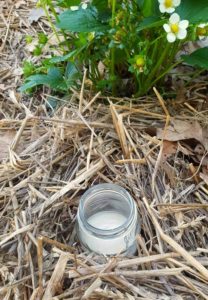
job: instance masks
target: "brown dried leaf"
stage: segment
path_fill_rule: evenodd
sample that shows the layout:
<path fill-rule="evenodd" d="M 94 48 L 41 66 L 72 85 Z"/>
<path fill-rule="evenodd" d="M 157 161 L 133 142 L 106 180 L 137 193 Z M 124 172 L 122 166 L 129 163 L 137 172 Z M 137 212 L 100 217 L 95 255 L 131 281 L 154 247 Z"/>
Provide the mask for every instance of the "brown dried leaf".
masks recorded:
<path fill-rule="evenodd" d="M 207 151 L 208 149 L 208 133 L 207 129 L 203 129 L 199 123 L 200 122 L 194 121 L 185 121 L 174 119 L 172 119 L 165 133 L 163 129 L 159 128 L 157 130 L 157 138 L 161 139 L 164 138 L 165 140 L 172 141 L 177 141 L 189 139 L 195 139 L 200 142 L 204 146 Z"/>
<path fill-rule="evenodd" d="M 168 141 L 164 140 L 163 143 L 162 159 L 162 161 L 166 161 L 168 157 L 172 156 L 171 155 L 176 153 L 177 151 L 177 143 L 175 142 Z"/>

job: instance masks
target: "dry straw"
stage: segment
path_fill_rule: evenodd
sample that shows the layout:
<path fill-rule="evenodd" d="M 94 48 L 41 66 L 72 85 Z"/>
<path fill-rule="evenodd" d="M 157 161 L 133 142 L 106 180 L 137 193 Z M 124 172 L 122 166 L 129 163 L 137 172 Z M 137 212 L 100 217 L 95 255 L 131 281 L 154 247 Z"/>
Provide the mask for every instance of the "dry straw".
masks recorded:
<path fill-rule="evenodd" d="M 78 93 L 73 96 L 73 101 L 60 107 L 51 117 L 47 114 L 35 115 L 33 111 L 22 120 L 15 118 L 11 119 L 5 118 L 0 121 L 1 137 L 7 138 L 7 151 L 1 159 L 0 171 L 1 175 L 1 234 L 0 238 L 1 254 L 1 295 L 8 298 L 17 293 L 20 299 L 39 299 L 186 299 L 208 299 L 207 240 L 207 187 L 204 181 L 195 184 L 193 180 L 183 180 L 180 176 L 181 172 L 186 172 L 188 177 L 189 168 L 178 151 L 165 161 L 161 161 L 163 141 L 156 138 L 156 127 L 167 128 L 167 108 L 160 95 L 160 105 L 155 106 L 156 98 L 120 105 L 118 100 L 102 98 L 99 93 L 94 98 L 85 90 L 82 97 L 83 105 L 81 115 L 78 111 L 80 97 Z M 138 240 L 138 254 L 134 257 L 121 257 L 105 258 L 82 251 L 75 236 L 75 221 L 80 196 L 89 186 L 101 182 L 113 182 L 126 188 L 136 200 L 142 223 L 142 230 Z M 164 165 L 174 168 L 174 186 L 169 183 L 169 175 Z M 196 117 L 191 110 L 184 109 L 185 119 Z M 168 113 L 168 123 L 175 118 Z"/>

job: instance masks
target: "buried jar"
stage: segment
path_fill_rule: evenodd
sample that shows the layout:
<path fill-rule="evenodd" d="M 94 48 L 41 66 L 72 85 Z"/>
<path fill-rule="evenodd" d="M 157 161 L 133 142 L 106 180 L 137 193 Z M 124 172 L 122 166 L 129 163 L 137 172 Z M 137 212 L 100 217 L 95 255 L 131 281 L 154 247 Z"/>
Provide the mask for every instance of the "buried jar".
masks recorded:
<path fill-rule="evenodd" d="M 133 254 L 136 250 L 136 243 L 135 238 L 140 229 L 136 204 L 128 192 L 120 186 L 113 184 L 99 184 L 94 186 L 85 192 L 81 198 L 78 210 L 77 221 L 77 234 L 83 248 L 99 254 L 107 255 L 124 254 Z"/>

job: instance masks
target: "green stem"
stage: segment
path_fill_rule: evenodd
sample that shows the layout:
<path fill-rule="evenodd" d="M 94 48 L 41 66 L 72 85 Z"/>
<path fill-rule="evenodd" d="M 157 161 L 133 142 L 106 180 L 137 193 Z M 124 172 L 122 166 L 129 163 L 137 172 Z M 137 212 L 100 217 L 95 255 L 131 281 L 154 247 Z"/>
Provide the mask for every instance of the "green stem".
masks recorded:
<path fill-rule="evenodd" d="M 173 61 L 175 57 L 178 52 L 178 51 L 181 47 L 181 41 L 179 40 L 180 41 L 176 41 L 172 49 L 172 52 L 171 52 L 168 60 L 169 64 L 172 64 L 172 60 Z"/>
<path fill-rule="evenodd" d="M 179 46 L 181 42 L 180 41 L 176 41 L 173 46 L 169 53 L 168 54 L 168 58 L 167 56 L 164 60 L 165 64 L 163 65 L 166 66 L 162 69 L 164 69 L 163 73 L 159 68 L 155 76 L 157 78 L 153 81 L 152 86 L 161 79 L 174 67 L 181 63 L 181 61 L 173 63 L 175 57 L 178 51 L 179 48 L 180 50 L 180 46 Z"/>
<path fill-rule="evenodd" d="M 179 61 L 171 65 L 167 68 L 166 69 L 166 70 L 157 77 L 152 83 L 150 87 L 150 88 L 157 82 L 162 78 L 173 68 L 182 62 L 182 61 L 183 60 Z"/>
<path fill-rule="evenodd" d="M 151 46 L 153 46 L 153 49 L 151 57 L 151 61 L 155 61 L 156 56 L 158 53 L 158 45 L 159 39 L 162 37 L 158 37 L 160 38 L 157 38 Z"/>
<path fill-rule="evenodd" d="M 59 18 L 57 14 L 55 9 L 54 8 L 53 4 L 52 4 L 50 1 L 49 6 L 50 9 L 53 14 L 56 21 L 57 22 L 59 22 Z"/>
<path fill-rule="evenodd" d="M 145 85 L 144 86 L 144 91 L 147 91 L 149 88 L 149 86 L 152 86 L 152 83 L 151 83 L 154 77 L 163 64 L 165 60 L 166 59 L 169 52 L 170 46 L 172 44 L 168 43 L 162 53 L 157 62 L 155 66 L 149 75 Z M 158 50 L 159 52 L 159 49 Z"/>
<path fill-rule="evenodd" d="M 135 90 L 140 90 L 140 89 L 142 85 L 142 77 L 141 79 L 139 75 L 142 75 L 140 74 L 138 75 L 136 75 L 136 81 L 137 79 L 136 83 L 136 87 L 137 89 Z"/>
<path fill-rule="evenodd" d="M 114 46 L 111 50 L 111 69 L 112 85 L 112 92 L 114 96 L 115 94 L 115 50 Z M 111 22 L 112 24 L 112 28 L 116 27 L 115 26 L 115 20 L 116 4 L 116 0 L 112 0 L 112 18 Z"/>
<path fill-rule="evenodd" d="M 43 8 L 46 16 L 51 27 L 53 32 L 57 39 L 59 43 L 60 44 L 61 44 L 61 40 L 60 39 L 57 31 L 54 25 L 48 12 L 48 10 L 45 4 L 43 7 Z M 64 52 L 64 48 L 60 46 L 63 52 Z"/>
<path fill-rule="evenodd" d="M 50 2 L 49 5 L 49 7 L 57 23 L 60 21 L 55 9 L 54 8 L 53 4 Z M 64 37 L 66 42 L 67 42 L 67 37 L 67 36 L 63 29 L 61 29 L 61 33 L 62 33 Z M 67 45 L 67 46 L 70 51 L 70 45 L 69 47 L 68 42 Z"/>

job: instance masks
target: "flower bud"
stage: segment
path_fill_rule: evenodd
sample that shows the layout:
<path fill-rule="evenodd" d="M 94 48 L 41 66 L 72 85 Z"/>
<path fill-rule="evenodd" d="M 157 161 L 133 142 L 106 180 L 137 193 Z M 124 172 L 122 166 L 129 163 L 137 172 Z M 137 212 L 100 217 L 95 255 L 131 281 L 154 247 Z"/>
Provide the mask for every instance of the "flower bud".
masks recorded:
<path fill-rule="evenodd" d="M 140 68 L 144 66 L 145 64 L 145 60 L 143 56 L 141 55 L 137 55 L 136 58 L 136 66 Z"/>

